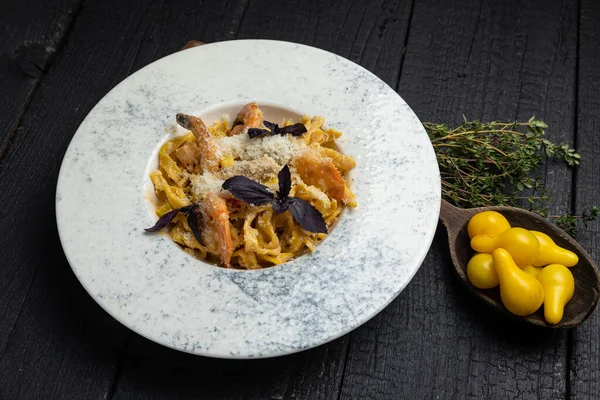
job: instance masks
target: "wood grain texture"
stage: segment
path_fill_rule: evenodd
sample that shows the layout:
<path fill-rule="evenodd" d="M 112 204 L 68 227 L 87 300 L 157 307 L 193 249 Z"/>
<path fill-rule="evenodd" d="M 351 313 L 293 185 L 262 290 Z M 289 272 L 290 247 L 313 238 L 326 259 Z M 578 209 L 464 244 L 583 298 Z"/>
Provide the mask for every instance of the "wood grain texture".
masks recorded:
<path fill-rule="evenodd" d="M 181 29 L 175 33 L 168 27 L 175 25 L 181 26 L 181 12 L 172 6 L 165 6 L 157 23 L 151 31 L 152 40 L 140 48 L 134 70 L 162 56 L 172 52 L 192 38 L 207 42 L 235 38 L 256 38 L 286 40 L 320 47 L 349 58 L 370 69 L 393 86 L 396 86 L 406 29 L 410 13 L 410 2 L 364 2 L 338 1 L 326 4 L 314 0 L 309 2 L 286 2 L 284 11 L 267 1 L 255 1 L 237 4 L 231 11 L 211 15 L 211 22 L 204 20 L 206 13 L 191 14 Z M 135 335 L 132 340 L 132 350 L 127 356 L 114 391 L 116 398 L 170 398 L 175 393 L 183 398 L 220 398 L 329 399 L 338 397 L 350 335 L 323 346 L 297 354 L 272 360 L 252 361 L 225 361 L 200 358 L 178 353 L 150 342 Z M 210 22 L 214 29 L 198 30 Z"/>
<path fill-rule="evenodd" d="M 566 369 L 567 335 L 560 331 L 546 331 L 516 323 L 492 313 L 461 287 L 452 273 L 445 232 L 438 230 L 432 247 L 420 271 L 396 301 L 363 328 L 353 332 L 341 397 L 354 398 L 392 398 L 403 394 L 415 398 L 563 398 L 566 393 Z M 442 4 L 434 1 L 416 0 L 398 91 L 422 120 L 453 124 L 462 121 L 462 115 L 483 120 L 528 118 L 534 113 L 552 126 L 548 136 L 553 139 L 573 141 L 573 96 L 575 84 L 577 9 L 570 0 L 549 3 L 541 1 L 523 3 L 515 1 L 458 1 Z M 557 192 L 553 208 L 569 210 L 571 172 L 550 162 L 541 172 L 551 192 Z"/>
<path fill-rule="evenodd" d="M 220 360 L 201 357 L 174 351 L 136 336 L 132 342 L 115 391 L 115 398 L 138 399 L 263 399 L 327 399 L 336 398 L 343 372 L 343 363 L 347 345 L 347 338 L 342 338 L 323 346 L 307 351 L 284 357 L 260 360 Z"/>
<path fill-rule="evenodd" d="M 373 1 L 363 0 L 352 1 L 348 0 L 336 0 L 329 2 L 292 0 L 285 2 L 285 6 L 274 6 L 270 0 L 253 0 L 247 10 L 243 23 L 238 34 L 238 38 L 276 39 L 300 43 L 324 49 L 354 61 L 374 73 L 392 87 L 397 85 L 399 71 L 403 55 L 403 48 L 411 12 L 411 1 L 377 0 Z"/>
<path fill-rule="evenodd" d="M 13 138 L 10 148 L 0 162 L 1 201 L 3 205 L 0 221 L 3 242 L 11 244 L 0 248 L 3 278 L 0 282 L 0 380 L 0 398 L 102 398 L 108 396 L 118 370 L 126 339 L 131 333 L 109 318 L 85 293 L 73 277 L 59 245 L 54 214 L 55 187 L 61 160 L 71 138 L 84 117 L 106 92 L 130 73 L 146 27 L 154 23 L 159 12 L 155 5 L 141 1 L 119 2 L 89 1 L 83 7 L 62 51 L 48 70 L 19 127 L 21 133 Z"/>
<path fill-rule="evenodd" d="M 198 40 L 209 43 L 213 42 L 236 39 L 241 19 L 247 8 L 248 0 L 232 0 L 201 3 L 191 0 L 171 2 L 161 0 L 154 3 L 155 13 L 153 20 L 138 32 L 139 41 L 135 48 L 136 56 L 132 61 L 129 73 L 132 73 L 154 61 L 180 50 L 189 40 Z"/>
<path fill-rule="evenodd" d="M 576 194 L 575 198 L 576 212 L 580 214 L 587 205 L 600 205 L 600 124 L 600 24 L 600 3 L 592 0 L 582 0 L 580 7 L 578 90 L 577 124 L 578 128 L 577 148 L 582 157 L 582 161 L 576 175 Z M 600 314 L 597 310 L 589 320 L 573 331 L 573 344 L 570 361 L 570 390 L 571 398 L 578 399 L 597 398 L 600 393 Z M 580 242 L 596 261 L 600 260 L 600 223 L 596 221 L 590 224 L 588 228 L 580 232 L 577 237 Z"/>
<path fill-rule="evenodd" d="M 126 340 L 130 332 L 102 310 L 87 294 L 70 269 L 60 246 L 57 231 L 48 231 L 49 240 L 45 248 L 41 249 L 42 260 L 18 319 L 0 359 L 0 399 L 53 399 L 70 398 L 93 399 L 106 398 L 120 364 Z"/>
<path fill-rule="evenodd" d="M 18 3 L 7 0 L 0 2 L 0 111 L 0 159 L 11 137 L 18 133 L 16 129 L 19 121 L 45 71 L 48 67 L 54 55 L 60 48 L 79 10 L 80 0 L 64 0 L 53 2 L 40 2 L 33 0 L 26 0 Z"/>

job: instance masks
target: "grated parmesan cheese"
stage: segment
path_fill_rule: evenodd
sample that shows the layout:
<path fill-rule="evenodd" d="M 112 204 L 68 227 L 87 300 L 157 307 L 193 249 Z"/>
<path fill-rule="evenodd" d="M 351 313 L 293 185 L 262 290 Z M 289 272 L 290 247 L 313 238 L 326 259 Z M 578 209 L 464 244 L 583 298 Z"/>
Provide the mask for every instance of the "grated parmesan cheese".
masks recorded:
<path fill-rule="evenodd" d="M 269 181 L 276 180 L 277 175 L 281 168 L 271 157 L 265 155 L 265 156 L 257 160 L 245 161 L 236 161 L 232 166 L 225 168 L 218 172 L 218 176 L 223 179 L 227 179 L 233 176 L 242 175 L 247 177 L 253 180 L 264 184 Z"/>
<path fill-rule="evenodd" d="M 201 174 L 190 174 L 191 194 L 196 202 L 211 192 L 219 193 L 225 179 L 235 175 L 244 175 L 253 180 L 267 184 L 276 179 L 278 173 L 283 166 L 290 163 L 295 156 L 306 150 L 306 145 L 304 141 L 282 135 L 268 136 L 250 139 L 247 134 L 243 133 L 234 136 L 218 137 L 213 137 L 213 142 L 216 152 L 216 159 L 231 158 L 234 162 L 213 175 L 210 171 L 205 171 Z"/>
<path fill-rule="evenodd" d="M 273 159 L 281 167 L 291 161 L 295 154 L 305 146 L 303 142 L 286 136 L 276 135 L 251 139 L 246 133 L 233 136 L 219 138 L 215 138 L 215 142 L 218 157 L 227 156 L 232 156 L 237 159 L 244 161 L 251 161 L 260 159 L 267 156 Z"/>
<path fill-rule="evenodd" d="M 190 176 L 191 188 L 191 193 L 196 201 L 201 199 L 210 192 L 219 193 L 224 180 L 218 178 L 206 170 L 203 174 L 193 174 Z"/>

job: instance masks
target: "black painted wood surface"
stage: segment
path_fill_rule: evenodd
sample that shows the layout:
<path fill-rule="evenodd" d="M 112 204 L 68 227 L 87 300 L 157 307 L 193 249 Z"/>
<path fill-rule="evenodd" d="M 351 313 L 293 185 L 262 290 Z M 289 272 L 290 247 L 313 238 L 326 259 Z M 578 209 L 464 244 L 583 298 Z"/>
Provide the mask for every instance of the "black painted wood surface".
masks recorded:
<path fill-rule="evenodd" d="M 596 0 L 516 1 L 355 0 L 274 2 L 266 0 L 176 1 L 67 0 L 46 2 L 0 0 L 0 239 L 0 399 L 80 399 L 263 398 L 267 399 L 404 398 L 590 398 L 600 397 L 600 318 L 597 313 L 574 331 L 548 331 L 513 323 L 474 301 L 452 274 L 445 232 L 441 224 L 426 260 L 412 282 L 392 304 L 365 325 L 339 339 L 309 351 L 276 359 L 244 361 L 216 360 L 175 352 L 144 339 L 115 322 L 89 297 L 73 275 L 60 246 L 54 214 L 55 186 L 61 160 L 75 130 L 94 105 L 116 84 L 146 64 L 176 51 L 191 38 L 211 42 L 241 38 L 263 38 L 285 40 L 316 46 L 348 58 L 372 71 L 400 93 L 422 120 L 453 124 L 466 117 L 484 119 L 525 119 L 534 114 L 549 123 L 548 137 L 576 145 L 584 160 L 576 172 L 556 163 L 544 164 L 541 173 L 554 196 L 552 211 L 580 211 L 588 204 L 600 204 L 600 5 Z M 593 223 L 577 237 L 596 262 L 599 258 L 599 223 Z"/>

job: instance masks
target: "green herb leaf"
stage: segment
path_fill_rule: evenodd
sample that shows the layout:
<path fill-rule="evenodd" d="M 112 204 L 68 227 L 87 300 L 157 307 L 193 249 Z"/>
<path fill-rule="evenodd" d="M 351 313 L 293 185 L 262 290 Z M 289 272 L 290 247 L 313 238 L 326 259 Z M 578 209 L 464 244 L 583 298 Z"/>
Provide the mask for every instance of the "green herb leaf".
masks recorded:
<path fill-rule="evenodd" d="M 547 217 L 551 197 L 546 191 L 542 179 L 533 175 L 547 158 L 557 159 L 572 167 L 577 166 L 582 158 L 568 143 L 556 144 L 544 137 L 548 124 L 532 116 L 527 122 L 508 122 L 494 121 L 486 123 L 468 120 L 463 116 L 465 122 L 453 129 L 444 124 L 426 122 L 424 126 L 433 144 L 442 177 L 442 193 L 444 198 L 458 206 L 465 208 L 494 205 L 509 205 L 518 207 L 527 204 L 530 210 Z M 597 218 L 599 212 L 597 207 L 588 208 L 581 216 L 564 215 L 550 217 L 560 226 L 571 234 L 575 234 L 578 222 L 586 223 Z"/>

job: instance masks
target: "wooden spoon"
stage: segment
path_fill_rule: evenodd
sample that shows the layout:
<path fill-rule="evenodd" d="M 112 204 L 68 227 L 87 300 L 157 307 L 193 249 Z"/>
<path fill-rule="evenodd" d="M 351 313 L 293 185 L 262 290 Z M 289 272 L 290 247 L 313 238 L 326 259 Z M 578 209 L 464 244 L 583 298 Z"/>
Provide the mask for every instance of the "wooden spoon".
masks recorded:
<path fill-rule="evenodd" d="M 551 328 L 573 328 L 587 319 L 593 312 L 597 304 L 600 291 L 600 277 L 596 264 L 584 249 L 572 238 L 562 230 L 539 215 L 522 209 L 502 206 L 462 209 L 454 206 L 442 199 L 440 218 L 447 229 L 450 252 L 455 271 L 460 279 L 473 294 L 495 309 L 511 317 L 537 326 Z M 533 314 L 525 317 L 519 317 L 509 312 L 502 304 L 498 288 L 484 290 L 476 288 L 469 282 L 466 272 L 468 262 L 474 253 L 470 246 L 470 240 L 467 230 L 467 224 L 472 216 L 483 211 L 495 211 L 501 213 L 513 227 L 520 227 L 530 230 L 540 231 L 550 236 L 556 244 L 577 254 L 580 262 L 575 266 L 570 268 L 575 280 L 575 289 L 573 297 L 570 302 L 566 305 L 563 318 L 559 324 L 551 325 L 545 321 L 543 313 L 543 306 Z"/>

